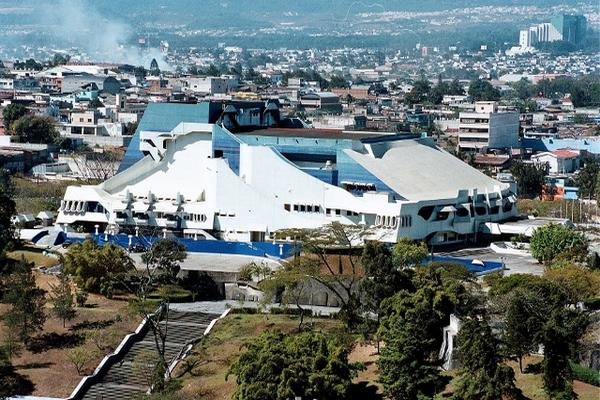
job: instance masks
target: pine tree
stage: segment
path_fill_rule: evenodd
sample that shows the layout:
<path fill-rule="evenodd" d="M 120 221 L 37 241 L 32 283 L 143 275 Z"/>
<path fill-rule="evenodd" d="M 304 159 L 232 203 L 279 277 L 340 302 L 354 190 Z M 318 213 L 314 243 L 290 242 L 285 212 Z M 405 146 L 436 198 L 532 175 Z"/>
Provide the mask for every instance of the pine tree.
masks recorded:
<path fill-rule="evenodd" d="M 51 285 L 52 292 L 51 297 L 51 302 L 53 306 L 53 314 L 58 318 L 62 319 L 63 327 L 67 326 L 65 322 L 71 320 L 75 317 L 76 313 L 74 306 L 73 296 L 69 279 L 66 274 L 61 274 L 59 277 L 59 283 L 56 285 Z"/>
<path fill-rule="evenodd" d="M 488 322 L 484 318 L 474 317 L 464 320 L 458 336 L 459 359 L 461 366 L 458 377 L 458 383 L 453 398 L 457 400 L 485 400 L 508 399 L 518 399 L 521 395 L 520 390 L 516 388 L 514 373 L 510 367 L 502 363 L 502 358 L 499 351 L 499 341 L 493 334 Z"/>
<path fill-rule="evenodd" d="M 4 320 L 7 328 L 15 331 L 20 339 L 25 343 L 27 343 L 32 334 L 41 329 L 46 319 L 44 308 L 46 302 L 45 295 L 45 291 L 37 287 L 34 277 L 29 266 L 22 260 L 18 270 L 10 275 L 6 281 L 4 302 L 11 306 L 4 316 Z"/>

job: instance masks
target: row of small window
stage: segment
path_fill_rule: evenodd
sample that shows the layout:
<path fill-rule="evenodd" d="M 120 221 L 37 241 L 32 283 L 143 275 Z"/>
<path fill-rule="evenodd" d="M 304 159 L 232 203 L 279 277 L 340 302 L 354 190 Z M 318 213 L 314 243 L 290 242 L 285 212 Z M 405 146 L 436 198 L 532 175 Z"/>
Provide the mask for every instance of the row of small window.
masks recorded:
<path fill-rule="evenodd" d="M 398 217 L 394 216 L 388 216 L 376 215 L 375 225 L 387 228 L 397 228 L 399 222 L 401 227 L 408 227 L 412 226 L 412 216 L 408 215 L 409 216 L 402 216 Z"/>
<path fill-rule="evenodd" d="M 305 205 L 293 204 L 295 205 L 288 204 L 284 204 L 284 209 L 287 211 L 305 212 L 309 212 L 320 213 L 322 208 L 318 205 Z M 348 210 L 334 209 L 330 208 L 326 208 L 325 211 L 327 215 L 334 215 L 341 216 L 343 212 L 347 216 L 359 216 L 359 213 L 352 211 Z"/>
<path fill-rule="evenodd" d="M 207 219 L 206 215 L 202 214 L 185 214 L 184 216 L 184 220 L 194 222 L 205 222 Z"/>
<path fill-rule="evenodd" d="M 313 212 L 318 213 L 322 210 L 321 209 L 319 205 L 314 205 L 294 204 L 295 205 L 288 204 L 284 204 L 284 209 L 287 211 L 306 212 Z"/>

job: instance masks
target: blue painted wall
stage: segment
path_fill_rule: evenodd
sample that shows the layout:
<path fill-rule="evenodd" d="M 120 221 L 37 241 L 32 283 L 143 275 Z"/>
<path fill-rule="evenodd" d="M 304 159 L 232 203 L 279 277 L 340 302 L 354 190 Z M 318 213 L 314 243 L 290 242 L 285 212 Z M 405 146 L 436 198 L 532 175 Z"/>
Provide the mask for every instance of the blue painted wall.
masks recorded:
<path fill-rule="evenodd" d="M 218 151 L 222 152 L 223 159 L 226 159 L 231 169 L 239 176 L 240 154 L 240 147 L 241 141 L 235 136 L 226 130 L 217 125 L 213 125 L 212 145 L 213 151 L 213 157 L 216 157 L 215 153 Z"/>
<path fill-rule="evenodd" d="M 263 257 L 288 258 L 294 254 L 294 244 L 274 244 L 271 242 L 235 242 L 216 240 L 197 240 L 182 238 L 172 238 L 185 246 L 188 252 L 198 253 L 230 254 Z M 123 234 L 115 235 L 107 235 L 108 241 L 104 241 L 104 234 L 90 235 L 98 244 L 103 245 L 107 243 L 113 243 L 127 249 L 129 245 L 129 237 Z M 132 239 L 132 245 L 141 245 L 147 248 L 153 243 L 161 238 L 156 237 L 134 236 Z M 84 242 L 83 238 L 68 237 L 68 241 L 73 242 Z"/>

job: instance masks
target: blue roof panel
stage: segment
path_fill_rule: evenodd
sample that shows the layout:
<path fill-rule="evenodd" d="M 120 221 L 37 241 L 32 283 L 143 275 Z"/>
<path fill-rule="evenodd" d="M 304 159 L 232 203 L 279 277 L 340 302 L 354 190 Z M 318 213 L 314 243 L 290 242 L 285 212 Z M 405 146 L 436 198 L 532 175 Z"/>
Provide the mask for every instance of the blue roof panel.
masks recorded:
<path fill-rule="evenodd" d="M 122 172 L 143 158 L 143 155 L 139 148 L 140 142 L 139 136 L 141 131 L 151 131 L 168 132 L 175 128 L 180 122 L 201 123 L 209 123 L 209 103 L 192 104 L 174 103 L 149 103 L 146 109 L 135 133 L 129 145 L 122 161 L 118 169 L 118 173 Z"/>

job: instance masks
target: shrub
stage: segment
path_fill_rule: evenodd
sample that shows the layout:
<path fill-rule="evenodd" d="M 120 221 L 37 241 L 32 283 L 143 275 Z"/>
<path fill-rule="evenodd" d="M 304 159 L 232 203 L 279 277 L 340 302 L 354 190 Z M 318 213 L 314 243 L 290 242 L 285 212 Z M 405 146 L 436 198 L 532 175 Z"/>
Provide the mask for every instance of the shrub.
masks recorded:
<path fill-rule="evenodd" d="M 570 364 L 571 370 L 573 374 L 573 379 L 577 380 L 596 386 L 600 386 L 600 373 L 596 370 L 591 368 L 587 368 L 579 364 L 575 363 L 571 361 Z"/>
<path fill-rule="evenodd" d="M 568 254 L 570 259 L 584 258 L 587 256 L 588 244 L 588 240 L 583 234 L 564 226 L 551 224 L 540 228 L 535 231 L 531 239 L 531 250 L 532 254 L 539 262 L 546 263 L 551 262 L 561 254 Z"/>
<path fill-rule="evenodd" d="M 593 297 L 588 299 L 585 301 L 584 302 L 585 307 L 591 310 L 600 310 L 600 296 L 596 296 L 598 297 Z"/>

